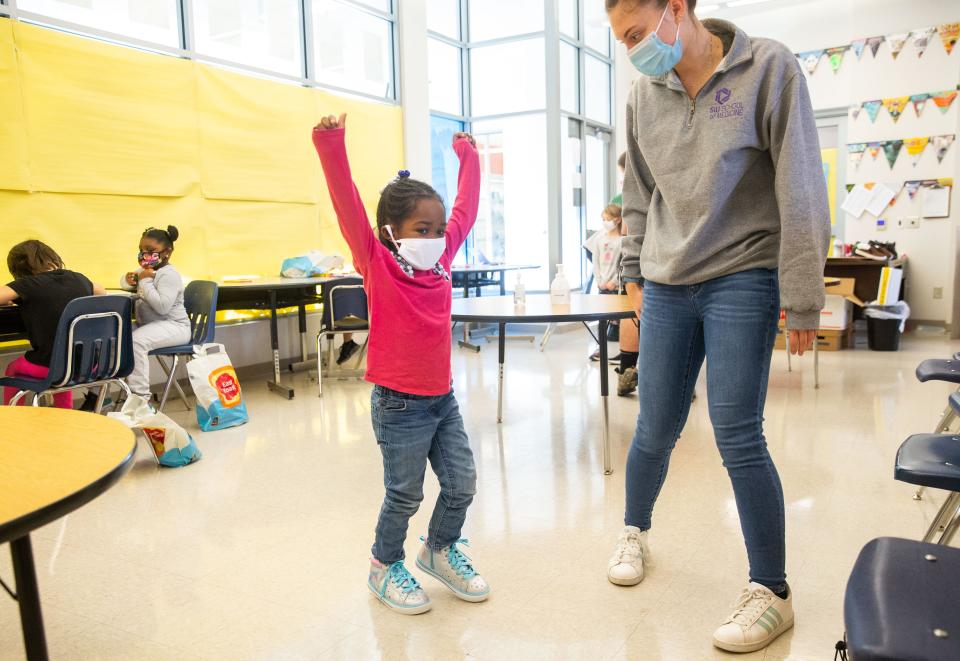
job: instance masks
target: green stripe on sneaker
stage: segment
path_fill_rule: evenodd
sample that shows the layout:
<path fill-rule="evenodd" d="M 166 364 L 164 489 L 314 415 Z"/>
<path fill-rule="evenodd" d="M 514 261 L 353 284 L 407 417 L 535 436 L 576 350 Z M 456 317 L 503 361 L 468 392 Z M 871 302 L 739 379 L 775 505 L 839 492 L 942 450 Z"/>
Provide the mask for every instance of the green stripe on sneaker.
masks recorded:
<path fill-rule="evenodd" d="M 770 614 L 772 613 L 776 620 L 776 626 L 780 626 L 783 622 L 783 618 L 775 608 L 771 606 L 765 612 L 765 614 Z"/>
<path fill-rule="evenodd" d="M 775 629 L 780 625 L 773 616 L 769 614 L 769 611 L 768 611 L 762 614 L 758 620 L 758 622 L 765 623 L 771 627 L 771 628 Z"/>
<path fill-rule="evenodd" d="M 765 629 L 768 634 L 772 634 L 774 628 L 767 622 L 763 618 L 759 619 L 755 622 L 760 626 Z"/>

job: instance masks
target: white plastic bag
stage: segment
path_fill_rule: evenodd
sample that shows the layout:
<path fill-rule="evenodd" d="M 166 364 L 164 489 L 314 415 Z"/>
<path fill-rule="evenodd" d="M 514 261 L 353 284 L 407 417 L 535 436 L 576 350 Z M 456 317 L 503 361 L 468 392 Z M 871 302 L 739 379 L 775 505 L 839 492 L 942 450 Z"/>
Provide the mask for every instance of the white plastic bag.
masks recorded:
<path fill-rule="evenodd" d="M 198 423 L 202 431 L 209 431 L 241 425 L 248 421 L 248 415 L 237 376 L 223 345 L 214 343 L 194 347 L 194 357 L 187 364 L 188 377 L 197 399 L 197 413 Z"/>
<path fill-rule="evenodd" d="M 326 255 L 319 251 L 311 251 L 307 254 L 283 260 L 281 268 L 281 276 L 288 278 L 297 278 L 310 277 L 328 272 L 332 270 L 342 268 L 344 264 L 344 258 L 338 255 Z"/>
<path fill-rule="evenodd" d="M 181 427 L 166 415 L 154 412 L 145 399 L 132 393 L 127 399 L 120 412 L 107 413 L 108 417 L 118 420 L 133 430 L 141 432 L 150 444 L 161 465 L 169 467 L 181 467 L 199 460 L 202 454 L 192 437 Z"/>
<path fill-rule="evenodd" d="M 871 318 L 891 320 L 900 320 L 900 332 L 902 333 L 905 328 L 905 321 L 910 317 L 910 309 L 906 301 L 899 301 L 892 305 L 885 306 L 875 305 L 868 305 L 864 311 L 864 315 Z"/>

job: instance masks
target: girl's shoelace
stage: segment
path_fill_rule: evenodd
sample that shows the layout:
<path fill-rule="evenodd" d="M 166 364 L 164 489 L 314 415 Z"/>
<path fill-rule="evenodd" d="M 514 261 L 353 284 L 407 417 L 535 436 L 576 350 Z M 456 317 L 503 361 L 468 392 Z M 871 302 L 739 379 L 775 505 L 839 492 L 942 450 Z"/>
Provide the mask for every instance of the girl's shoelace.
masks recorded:
<path fill-rule="evenodd" d="M 469 558 L 459 549 L 458 544 L 469 545 L 468 539 L 460 539 L 449 547 L 447 554 L 448 562 L 458 575 L 466 579 L 474 578 L 476 572 L 471 563 Z"/>
<path fill-rule="evenodd" d="M 405 593 L 413 592 L 420 588 L 418 581 L 405 567 L 400 561 L 391 565 L 389 572 L 390 580 L 395 583 L 400 590 Z"/>
<path fill-rule="evenodd" d="M 748 626 L 752 625 L 767 606 L 767 602 L 763 594 L 759 590 L 751 591 L 746 589 L 742 592 L 740 597 L 734 605 L 734 613 L 731 618 L 732 621 L 743 626 Z"/>

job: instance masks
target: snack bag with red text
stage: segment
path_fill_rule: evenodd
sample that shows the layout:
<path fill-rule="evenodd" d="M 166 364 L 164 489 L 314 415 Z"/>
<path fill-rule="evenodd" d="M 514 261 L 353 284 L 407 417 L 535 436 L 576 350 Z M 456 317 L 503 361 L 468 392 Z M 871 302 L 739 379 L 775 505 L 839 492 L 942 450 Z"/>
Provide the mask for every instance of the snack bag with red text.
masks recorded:
<path fill-rule="evenodd" d="M 144 398 L 131 394 L 126 400 L 121 411 L 106 414 L 110 418 L 118 420 L 135 431 L 140 431 L 148 442 L 161 465 L 168 467 L 178 467 L 185 466 L 200 459 L 202 455 L 193 438 L 180 426 L 165 414 L 155 412 Z"/>
<path fill-rule="evenodd" d="M 187 371 L 191 385 L 197 398 L 197 413 L 198 423 L 202 431 L 210 431 L 237 426 L 248 422 L 248 415 L 237 376 L 223 345 L 219 344 L 206 344 L 201 346 L 194 346 L 194 358 L 187 363 Z"/>

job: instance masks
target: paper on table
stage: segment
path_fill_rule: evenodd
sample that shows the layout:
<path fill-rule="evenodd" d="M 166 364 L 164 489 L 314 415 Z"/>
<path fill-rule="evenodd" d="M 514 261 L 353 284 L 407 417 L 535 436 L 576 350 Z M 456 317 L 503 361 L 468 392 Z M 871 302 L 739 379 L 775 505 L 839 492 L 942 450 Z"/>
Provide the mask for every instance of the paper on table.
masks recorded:
<path fill-rule="evenodd" d="M 921 215 L 926 218 L 943 218 L 949 216 L 951 187 L 930 186 L 924 188 L 924 195 Z"/>
<path fill-rule="evenodd" d="M 872 197 L 866 206 L 866 210 L 874 216 L 880 216 L 884 211 L 896 195 L 897 191 L 882 183 L 876 183 L 871 192 Z"/>
<path fill-rule="evenodd" d="M 861 184 L 857 184 L 848 194 L 841 207 L 844 211 L 855 218 L 859 218 L 863 213 L 872 196 L 872 192 Z"/>

